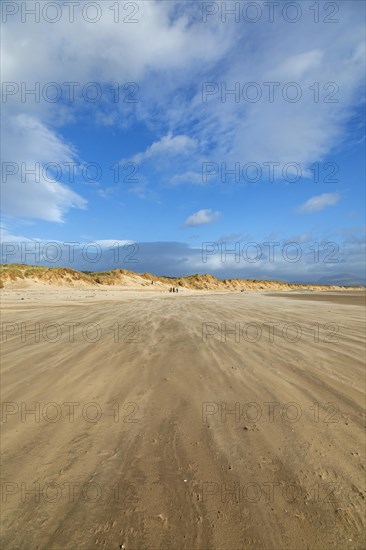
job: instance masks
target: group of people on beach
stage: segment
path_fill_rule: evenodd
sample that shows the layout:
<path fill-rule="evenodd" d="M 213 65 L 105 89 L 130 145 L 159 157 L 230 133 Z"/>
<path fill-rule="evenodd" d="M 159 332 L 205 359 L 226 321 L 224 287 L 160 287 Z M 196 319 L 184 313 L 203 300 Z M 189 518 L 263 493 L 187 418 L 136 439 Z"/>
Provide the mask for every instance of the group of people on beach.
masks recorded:
<path fill-rule="evenodd" d="M 172 293 L 179 292 L 179 289 L 175 287 L 170 287 L 169 290 L 169 292 L 174 292 Z"/>

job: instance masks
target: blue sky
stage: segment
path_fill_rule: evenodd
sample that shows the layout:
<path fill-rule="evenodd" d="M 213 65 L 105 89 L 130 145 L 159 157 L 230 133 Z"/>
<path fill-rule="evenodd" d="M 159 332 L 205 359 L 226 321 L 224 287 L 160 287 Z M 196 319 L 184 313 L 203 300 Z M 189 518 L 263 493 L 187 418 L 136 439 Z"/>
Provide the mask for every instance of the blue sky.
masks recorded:
<path fill-rule="evenodd" d="M 80 2 L 72 15 L 63 2 L 53 2 L 47 10 L 33 2 L 4 2 L 2 16 L 2 261 L 65 266 L 88 270 L 121 268 L 172 275 L 209 272 L 220 278 L 234 277 L 345 284 L 364 283 L 365 176 L 364 153 L 364 2 L 278 2 L 269 7 L 268 2 L 176 2 L 172 1 L 106 2 Z M 72 259 L 68 253 L 70 242 L 77 243 Z"/>

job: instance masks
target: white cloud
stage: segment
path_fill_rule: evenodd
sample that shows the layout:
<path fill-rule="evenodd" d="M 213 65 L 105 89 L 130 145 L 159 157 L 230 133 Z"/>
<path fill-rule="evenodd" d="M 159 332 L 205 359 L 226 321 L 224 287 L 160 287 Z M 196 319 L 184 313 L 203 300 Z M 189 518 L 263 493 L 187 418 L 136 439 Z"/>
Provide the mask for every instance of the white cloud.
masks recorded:
<path fill-rule="evenodd" d="M 91 115 L 100 123 L 123 124 L 139 119 L 154 129 L 168 128 L 176 137 L 182 134 L 182 128 L 186 127 L 185 133 L 207 148 L 219 163 L 226 154 L 242 162 L 266 161 L 297 162 L 305 166 L 324 157 L 343 136 L 343 127 L 362 82 L 364 58 L 362 17 L 363 9 L 359 2 L 342 2 L 342 16 L 337 24 L 314 23 L 311 11 L 303 9 L 303 17 L 295 24 L 286 23 L 279 15 L 270 25 L 266 20 L 264 7 L 262 20 L 252 25 L 235 23 L 232 16 L 223 25 L 219 14 L 202 24 L 200 5 L 150 1 L 138 3 L 137 23 L 113 23 L 113 10 L 103 9 L 101 19 L 94 25 L 83 20 L 80 6 L 75 8 L 75 20 L 71 25 L 66 18 L 67 11 L 64 5 L 63 18 L 51 26 L 42 20 L 36 25 L 29 16 L 26 26 L 13 16 L 4 27 L 3 81 L 26 82 L 30 89 L 35 82 L 79 82 L 76 97 L 80 95 L 83 83 L 94 81 L 106 84 L 134 81 L 139 85 L 138 103 L 133 105 L 133 114 L 125 103 L 123 88 L 119 103 L 112 103 L 112 92 L 108 93 L 109 101 L 88 105 L 82 98 L 69 106 L 62 102 L 55 104 L 42 100 L 36 104 L 29 95 L 26 105 L 20 101 L 20 93 L 8 98 L 7 106 L 39 116 L 42 121 L 58 124 L 68 120 L 67 110 L 82 111 L 89 107 Z M 223 103 L 219 92 L 208 103 L 202 104 L 202 84 L 206 81 L 213 81 L 232 90 L 236 83 L 257 82 L 262 89 L 262 99 L 256 103 L 245 102 L 242 96 L 237 104 L 230 95 Z M 295 80 L 303 94 L 298 104 L 283 101 L 282 91 L 285 84 Z M 323 101 L 332 89 L 322 89 L 327 82 L 335 82 L 340 91 L 334 95 L 339 103 L 327 103 Z M 268 89 L 263 82 L 279 82 L 274 104 L 265 100 Z M 314 103 L 314 92 L 308 88 L 319 81 L 321 99 Z M 224 58 L 230 59 L 230 63 L 221 63 Z M 333 40 L 336 27 L 338 40 Z M 126 16 L 120 4 L 121 16 Z"/>
<path fill-rule="evenodd" d="M 3 141 L 2 153 L 3 161 L 2 194 L 1 208 L 4 215 L 23 218 L 35 218 L 50 221 L 62 222 L 65 213 L 71 208 L 85 208 L 86 202 L 81 196 L 60 181 L 62 173 L 69 173 L 66 163 L 75 163 L 75 152 L 71 146 L 63 141 L 63 139 L 37 119 L 27 115 L 21 114 L 16 116 L 3 118 L 3 135 L 7 137 Z M 61 172 L 53 172 L 44 168 L 47 163 L 55 163 Z"/>
<path fill-rule="evenodd" d="M 316 212 L 321 210 L 328 206 L 332 206 L 338 203 L 340 199 L 340 193 L 325 193 L 323 194 L 314 196 L 307 200 L 304 204 L 299 207 L 299 212 Z"/>
<path fill-rule="evenodd" d="M 191 153 L 197 146 L 197 142 L 196 140 L 184 135 L 178 135 L 174 136 L 170 133 L 161 138 L 160 140 L 155 142 L 144 151 L 133 156 L 130 160 L 138 164 L 155 157 L 162 155 L 179 155 Z"/>
<path fill-rule="evenodd" d="M 122 19 L 128 15 L 120 2 L 120 23 L 113 22 L 114 12 L 99 2 L 103 14 L 97 23 L 88 23 L 82 16 L 82 4 L 75 7 L 75 20 L 71 24 L 67 19 L 68 8 L 62 3 L 62 19 L 54 24 L 28 16 L 26 25 L 20 21 L 20 12 L 3 26 L 2 80 L 33 88 L 36 83 L 57 82 L 66 95 L 65 82 L 77 82 L 75 101 L 47 102 L 43 97 L 37 102 L 29 94 L 23 102 L 20 92 L 8 97 L 3 106 L 9 118 L 26 114 L 40 124 L 28 129 L 28 139 L 13 140 L 10 159 L 33 161 L 40 156 L 37 140 L 40 133 L 47 134 L 42 162 L 52 162 L 52 147 L 56 147 L 61 155 L 71 157 L 74 153 L 61 137 L 62 126 L 87 114 L 98 124 L 129 126 L 136 122 L 146 125 L 153 135 L 165 136 L 134 157 L 140 162 L 159 159 L 160 167 L 165 155 L 179 157 L 180 165 L 166 178 L 173 183 L 184 183 L 184 174 L 199 173 L 198 154 L 207 161 L 232 163 L 262 162 L 297 163 L 306 171 L 312 163 L 321 160 L 346 137 L 345 127 L 362 95 L 364 59 L 363 2 L 342 1 L 338 24 L 314 23 L 314 12 L 303 8 L 301 20 L 293 24 L 284 22 L 279 6 L 274 23 L 268 23 L 263 6 L 263 17 L 256 24 L 236 23 L 231 15 L 223 24 L 219 13 L 203 23 L 200 3 L 151 1 L 138 3 L 137 23 L 124 23 Z M 59 221 L 70 207 L 86 204 L 74 191 L 61 184 L 49 185 L 43 180 L 40 190 L 28 195 L 30 206 L 26 206 L 18 185 L 4 191 L 9 214 Z M 100 102 L 88 103 L 80 93 L 86 82 L 97 82 L 108 87 Z M 249 82 L 257 83 L 262 96 L 257 103 L 243 99 L 243 86 Z M 126 93 L 122 86 L 127 82 L 135 82 L 139 85 L 138 104 L 124 103 Z M 301 91 L 301 98 L 295 103 L 284 100 L 285 84 L 294 80 Z M 206 102 L 202 102 L 202 84 L 209 81 L 217 83 L 219 91 Z M 222 100 L 221 85 L 232 91 L 237 81 L 240 85 L 239 102 L 234 101 L 232 93 Z M 273 104 L 267 100 L 268 89 L 264 82 L 279 82 Z M 115 81 L 120 84 L 120 100 L 114 104 L 111 86 Z M 319 82 L 319 101 L 314 100 L 314 85 Z M 337 103 L 328 103 L 333 88 Z M 198 183 L 198 176 L 192 176 L 187 183 Z M 15 188 L 20 198 L 17 207 Z M 325 88 L 331 81 L 337 86 Z"/>
<path fill-rule="evenodd" d="M 274 72 L 277 76 L 281 78 L 285 77 L 289 82 L 295 78 L 300 78 L 304 76 L 307 71 L 316 70 L 320 67 L 324 54 L 324 52 L 320 50 L 308 50 L 292 56 L 287 57 L 284 61 Z"/>
<path fill-rule="evenodd" d="M 174 70 L 181 74 L 182 83 L 189 76 L 194 67 L 199 71 L 204 63 L 210 64 L 223 57 L 230 44 L 230 37 L 233 33 L 217 22 L 200 25 L 200 10 L 190 4 L 178 13 L 179 2 L 162 2 L 153 0 L 148 2 L 134 2 L 129 9 L 125 9 L 124 2 L 113 3 L 114 9 L 119 4 L 119 22 L 115 22 L 116 12 L 101 3 L 96 3 L 101 11 L 101 18 L 93 24 L 85 20 L 82 2 L 74 8 L 74 22 L 69 22 L 67 5 L 61 3 L 63 18 L 51 25 L 42 16 L 37 24 L 33 17 L 28 15 L 26 25 L 20 21 L 21 9 L 16 16 L 9 16 L 3 31 L 3 78 L 4 82 L 26 83 L 29 89 L 36 81 L 42 86 L 46 83 L 76 82 L 75 96 L 79 97 L 84 84 L 90 82 L 111 84 L 117 82 L 121 85 L 120 101 L 114 104 L 114 111 L 120 107 L 124 115 L 127 105 L 124 101 L 126 94 L 122 88 L 126 82 L 146 83 L 146 87 L 141 93 L 145 98 L 149 97 L 149 90 L 153 90 L 161 98 L 165 97 L 169 79 L 171 88 L 176 86 L 175 80 L 169 72 Z M 27 96 L 27 108 L 52 118 L 55 110 L 61 103 L 48 103 L 43 99 L 38 103 L 32 101 L 32 96 Z M 19 93 L 8 97 L 7 103 L 21 108 L 21 97 Z M 133 18 L 137 22 L 125 22 L 134 4 L 139 9 Z M 196 11 L 198 24 L 191 19 Z M 80 107 L 80 102 L 75 101 L 74 106 Z M 93 110 L 100 105 L 92 104 Z"/>
<path fill-rule="evenodd" d="M 221 218 L 221 213 L 217 211 L 213 211 L 210 209 L 202 209 L 188 217 L 186 221 L 184 222 L 184 226 L 194 226 L 212 223 L 212 222 L 216 221 Z"/>
<path fill-rule="evenodd" d="M 97 244 L 103 249 L 111 249 L 117 246 L 125 246 L 133 243 L 135 241 L 127 240 L 123 240 L 115 239 L 117 240 L 109 239 L 110 240 L 105 239 L 103 240 L 98 240 L 92 241 Z"/>
<path fill-rule="evenodd" d="M 218 84 L 215 93 L 203 105 L 201 89 L 189 104 L 182 104 L 182 118 L 193 121 L 199 118 L 199 124 L 195 124 L 195 135 L 199 137 L 200 143 L 209 143 L 210 159 L 220 164 L 223 160 L 232 166 L 236 162 L 240 162 L 242 167 L 246 162 L 279 162 L 282 167 L 288 163 L 298 163 L 302 168 L 304 174 L 310 175 L 308 168 L 314 161 L 320 161 L 347 136 L 346 125 L 362 95 L 362 85 L 364 58 L 360 20 L 362 9 L 359 13 L 357 3 L 342 3 L 342 17 L 336 25 L 324 24 L 319 27 L 305 17 L 296 24 L 275 23 L 268 25 L 254 24 L 241 38 L 238 32 L 237 43 L 230 53 L 230 63 L 218 66 L 202 77 L 202 81 L 210 81 Z M 246 101 L 245 85 L 248 81 L 256 84 L 259 98 L 256 102 Z M 276 82 L 273 102 L 268 101 L 269 89 L 264 82 Z M 235 99 L 233 93 L 225 95 L 225 91 L 235 90 L 235 83 L 239 83 L 239 93 Z M 294 97 L 297 87 L 298 101 L 292 102 L 287 99 Z M 334 40 L 335 27 L 340 39 Z M 296 86 L 285 87 L 289 82 L 295 82 Z M 253 86 L 250 93 L 256 93 Z"/>
<path fill-rule="evenodd" d="M 179 3 L 150 1 L 130 4 L 137 7 L 136 23 L 125 22 L 131 12 L 122 2 L 112 4 L 115 10 L 119 9 L 119 21 L 115 22 L 116 12 L 101 3 L 95 3 L 102 13 L 99 21 L 92 23 L 85 21 L 82 2 L 74 7 L 74 21 L 69 23 L 69 8 L 61 2 L 62 18 L 51 25 L 42 15 L 37 23 L 34 16 L 28 14 L 25 25 L 21 20 L 21 11 L 26 8 L 26 3 L 21 4 L 15 16 L 9 16 L 2 30 L 2 79 L 5 84 L 2 90 L 17 90 L 4 97 L 2 107 L 7 119 L 3 126 L 3 134 L 8 142 L 1 155 L 5 161 L 28 164 L 67 161 L 73 161 L 76 151 L 62 139 L 61 128 L 71 122 L 77 124 L 86 116 L 97 124 L 112 126 L 129 126 L 138 119 L 150 123 L 165 125 L 168 106 L 151 117 L 151 109 L 155 109 L 158 99 L 166 98 L 176 88 L 178 75 L 180 82 L 187 82 L 193 71 L 199 72 L 203 63 L 210 65 L 224 56 L 230 41 L 228 30 L 215 23 L 206 25 L 192 24 L 191 17 L 198 7 L 190 5 L 181 10 Z M 14 176 L 2 190 L 4 212 L 10 216 L 27 217 L 52 221 L 62 221 L 68 209 L 74 207 L 83 208 L 86 203 L 77 193 L 61 182 L 50 183 L 43 178 L 37 185 L 26 185 Z M 141 154 L 140 161 L 159 156 L 193 152 L 197 140 L 173 130 Z M 86 101 L 82 86 L 93 81 L 103 88 L 102 99 L 96 103 Z M 44 86 L 52 81 L 61 91 L 60 101 L 48 102 Z M 138 87 L 138 104 L 125 102 L 131 89 L 123 86 L 129 82 L 135 82 Z M 70 86 L 64 83 L 75 83 L 74 98 L 70 100 Z M 36 97 L 31 93 L 23 94 L 38 87 L 40 91 Z M 113 83 L 118 83 L 119 95 L 117 100 L 114 90 Z M 55 12 L 54 8 L 47 12 L 50 18 Z M 89 13 L 92 17 L 96 11 L 91 8 Z M 35 3 L 38 7 L 42 12 L 42 4 Z M 167 132 L 167 126 L 158 132 Z"/>

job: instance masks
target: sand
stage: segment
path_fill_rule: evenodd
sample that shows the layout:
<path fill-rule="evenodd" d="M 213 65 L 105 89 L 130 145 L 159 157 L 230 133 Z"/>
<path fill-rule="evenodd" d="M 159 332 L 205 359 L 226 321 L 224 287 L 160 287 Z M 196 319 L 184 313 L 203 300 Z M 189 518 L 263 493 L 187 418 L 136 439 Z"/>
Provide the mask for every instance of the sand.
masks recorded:
<path fill-rule="evenodd" d="M 299 301 L 293 293 L 184 291 L 178 294 L 149 290 L 51 288 L 30 282 L 27 288 L 2 289 L 2 546 L 11 549 L 195 549 L 200 550 L 365 548 L 365 451 L 364 366 L 365 320 L 362 293 L 347 293 L 348 301 L 335 292 L 325 301 L 316 293 L 302 293 Z"/>

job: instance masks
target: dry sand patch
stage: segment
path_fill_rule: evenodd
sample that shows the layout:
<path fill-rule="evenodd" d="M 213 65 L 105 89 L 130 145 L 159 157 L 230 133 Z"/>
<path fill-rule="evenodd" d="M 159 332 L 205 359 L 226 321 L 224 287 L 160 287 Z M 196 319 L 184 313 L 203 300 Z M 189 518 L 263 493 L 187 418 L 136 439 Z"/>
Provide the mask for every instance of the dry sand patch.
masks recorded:
<path fill-rule="evenodd" d="M 338 302 L 297 300 L 260 293 L 185 293 L 181 294 L 107 291 L 85 299 L 87 291 L 66 288 L 49 293 L 24 290 L 21 302 L 15 291 L 6 290 L 2 316 L 3 327 L 2 388 L 2 474 L 3 478 L 2 537 L 4 548 L 81 549 L 99 548 L 154 549 L 239 549 L 365 548 L 364 363 L 365 326 L 362 308 Z M 69 327 L 74 326 L 72 342 Z"/>

